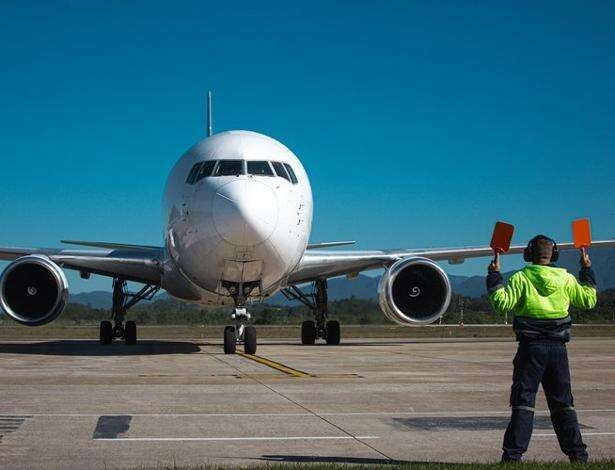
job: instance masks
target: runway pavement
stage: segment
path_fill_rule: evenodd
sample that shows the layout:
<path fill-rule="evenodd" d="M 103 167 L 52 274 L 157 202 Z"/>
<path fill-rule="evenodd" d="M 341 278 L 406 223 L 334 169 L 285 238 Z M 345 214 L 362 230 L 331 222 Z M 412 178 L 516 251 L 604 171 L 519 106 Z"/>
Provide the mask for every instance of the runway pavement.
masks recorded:
<path fill-rule="evenodd" d="M 388 339 L 350 340 L 340 346 L 305 347 L 288 340 L 267 340 L 260 343 L 257 357 L 223 355 L 219 342 L 148 340 L 136 346 L 101 346 L 90 340 L 23 342 L 0 341 L 0 468 L 124 468 L 170 464 L 252 464 L 278 462 L 322 462 L 375 463 L 423 461 L 456 462 L 493 461 L 499 459 L 502 436 L 508 419 L 508 399 L 515 343 L 508 340 L 434 340 Z M 569 345 L 575 401 L 591 458 L 615 458 L 615 339 L 578 339 Z M 540 391 L 534 437 L 527 458 L 545 460 L 563 459 L 552 431 L 543 395 Z"/>

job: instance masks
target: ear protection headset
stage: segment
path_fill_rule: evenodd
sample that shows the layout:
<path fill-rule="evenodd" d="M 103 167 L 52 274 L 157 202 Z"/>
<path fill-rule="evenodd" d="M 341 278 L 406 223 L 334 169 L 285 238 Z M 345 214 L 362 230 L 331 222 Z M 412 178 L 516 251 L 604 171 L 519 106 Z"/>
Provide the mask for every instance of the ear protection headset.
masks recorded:
<path fill-rule="evenodd" d="M 557 261 L 559 257 L 559 252 L 555 241 L 549 237 L 542 235 L 538 235 L 530 240 L 526 248 L 524 249 L 523 256 L 524 261 L 528 262 L 532 262 L 534 259 L 534 252 L 536 243 L 540 240 L 546 240 L 550 241 L 553 245 L 553 249 L 552 254 L 550 261 L 553 263 Z"/>

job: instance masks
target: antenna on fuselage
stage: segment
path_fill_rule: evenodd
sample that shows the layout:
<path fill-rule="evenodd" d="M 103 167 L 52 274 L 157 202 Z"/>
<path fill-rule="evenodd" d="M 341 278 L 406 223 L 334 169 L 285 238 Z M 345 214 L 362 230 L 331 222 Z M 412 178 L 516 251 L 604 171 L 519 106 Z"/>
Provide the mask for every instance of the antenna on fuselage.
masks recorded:
<path fill-rule="evenodd" d="M 212 106 L 212 92 L 208 90 L 207 101 L 206 109 L 207 119 L 207 127 L 206 131 L 207 133 L 207 137 L 212 136 L 213 132 Z"/>

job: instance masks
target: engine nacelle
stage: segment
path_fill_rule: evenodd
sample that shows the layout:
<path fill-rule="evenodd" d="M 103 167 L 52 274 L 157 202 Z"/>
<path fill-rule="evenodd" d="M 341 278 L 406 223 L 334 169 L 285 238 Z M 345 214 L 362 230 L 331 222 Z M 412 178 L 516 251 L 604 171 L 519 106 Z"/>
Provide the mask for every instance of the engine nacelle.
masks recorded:
<path fill-rule="evenodd" d="M 387 318 L 401 325 L 420 324 L 429 324 L 440 318 L 445 312 L 449 305 L 451 297 L 451 287 L 449 279 L 444 270 L 434 262 L 425 258 L 405 258 L 397 261 L 384 273 L 380 281 L 378 290 L 380 307 Z"/>
<path fill-rule="evenodd" d="M 30 255 L 19 258 L 11 263 L 4 271 L 0 277 L 0 307 L 4 313 L 19 323 L 29 326 L 37 326 L 51 322 L 61 314 L 68 302 L 68 282 L 61 268 L 46 256 Z"/>

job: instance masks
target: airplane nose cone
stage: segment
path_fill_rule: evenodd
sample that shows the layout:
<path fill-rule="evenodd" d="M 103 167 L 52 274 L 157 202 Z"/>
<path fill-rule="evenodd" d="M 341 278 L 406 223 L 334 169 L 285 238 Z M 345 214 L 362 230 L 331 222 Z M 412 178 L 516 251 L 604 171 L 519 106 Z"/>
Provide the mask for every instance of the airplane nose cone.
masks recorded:
<path fill-rule="evenodd" d="M 269 238 L 276 228 L 278 217 L 278 204 L 277 197 L 273 190 L 264 184 L 253 180 L 241 179 L 229 183 L 219 188 L 214 198 L 212 212 L 215 229 L 223 239 L 235 245 L 242 246 L 251 246 L 262 242 Z"/>

